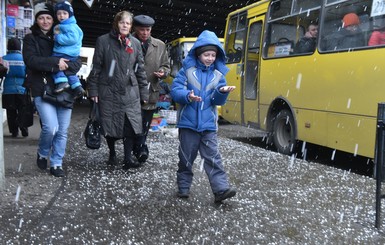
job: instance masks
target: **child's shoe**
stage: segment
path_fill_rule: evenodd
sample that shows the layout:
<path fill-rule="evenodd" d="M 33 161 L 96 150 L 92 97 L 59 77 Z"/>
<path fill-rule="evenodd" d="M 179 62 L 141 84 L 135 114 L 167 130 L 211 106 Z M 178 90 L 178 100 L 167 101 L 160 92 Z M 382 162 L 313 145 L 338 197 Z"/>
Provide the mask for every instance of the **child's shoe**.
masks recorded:
<path fill-rule="evenodd" d="M 82 87 L 83 86 L 79 86 L 75 88 L 74 87 L 74 91 L 75 99 L 76 99 L 80 98 L 84 95 L 85 91 Z"/>
<path fill-rule="evenodd" d="M 215 202 L 217 203 L 221 202 L 226 199 L 230 198 L 236 195 L 236 189 L 234 188 L 230 188 L 225 191 L 220 193 L 216 193 L 215 196 Z"/>
<path fill-rule="evenodd" d="M 179 189 L 177 193 L 177 197 L 182 198 L 189 198 L 190 194 L 189 190 L 187 189 Z"/>
<path fill-rule="evenodd" d="M 62 91 L 66 90 L 70 88 L 70 86 L 68 82 L 64 82 L 56 84 L 54 91 L 54 93 L 58 94 L 64 92 Z"/>

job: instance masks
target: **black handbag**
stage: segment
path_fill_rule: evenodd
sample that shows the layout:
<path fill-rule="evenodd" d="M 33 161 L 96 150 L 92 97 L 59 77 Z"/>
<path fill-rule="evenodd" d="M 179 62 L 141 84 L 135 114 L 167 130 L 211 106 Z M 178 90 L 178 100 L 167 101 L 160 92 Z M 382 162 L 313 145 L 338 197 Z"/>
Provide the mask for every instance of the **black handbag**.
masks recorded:
<path fill-rule="evenodd" d="M 56 94 L 55 95 L 53 86 L 49 83 L 47 81 L 45 77 L 44 80 L 45 83 L 44 88 L 44 92 L 42 98 L 46 101 L 50 103 L 55 105 L 60 106 L 67 108 L 72 108 L 75 101 L 75 97 L 71 89 L 70 91 L 66 90 L 58 94 Z"/>
<path fill-rule="evenodd" d="M 20 128 L 24 128 L 31 127 L 33 124 L 34 117 L 35 107 L 31 99 L 30 92 L 28 88 L 26 89 L 23 97 L 21 110 L 19 111 L 17 119 L 18 125 Z"/>
<path fill-rule="evenodd" d="M 86 126 L 84 133 L 86 144 L 87 147 L 91 149 L 99 149 L 101 144 L 101 136 L 103 131 L 101 126 L 99 112 L 99 108 L 97 103 L 93 102 L 92 105 L 89 116 L 89 119 Z"/>

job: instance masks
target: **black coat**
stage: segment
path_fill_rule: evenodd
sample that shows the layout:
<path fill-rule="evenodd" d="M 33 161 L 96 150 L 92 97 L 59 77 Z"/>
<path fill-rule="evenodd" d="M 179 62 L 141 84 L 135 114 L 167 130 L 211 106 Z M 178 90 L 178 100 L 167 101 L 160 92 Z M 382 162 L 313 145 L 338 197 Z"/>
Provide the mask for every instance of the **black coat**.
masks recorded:
<path fill-rule="evenodd" d="M 334 33 L 333 33 L 325 38 L 325 42 L 324 50 L 334 50 L 347 49 L 361 47 L 366 46 L 365 38 L 364 37 L 360 29 L 359 29 L 355 31 L 350 31 L 343 28 L 340 29 L 340 30 Z"/>
<path fill-rule="evenodd" d="M 31 93 L 33 97 L 42 96 L 44 91 L 44 83 L 43 79 L 46 78 L 47 82 L 53 84 L 52 72 L 59 72 L 59 66 L 58 66 L 60 58 L 58 57 L 52 57 L 53 46 L 54 44 L 52 36 L 52 31 L 48 32 L 47 35 L 43 33 L 37 25 L 38 24 L 34 24 L 31 28 L 32 33 L 28 34 L 24 37 L 23 43 L 23 47 L 22 51 L 24 62 L 26 66 L 26 78 L 23 86 L 31 89 Z M 67 63 L 69 67 L 68 70 L 79 70 L 82 64 L 80 58 L 76 61 Z"/>
<path fill-rule="evenodd" d="M 97 96 L 100 110 L 100 116 L 105 135 L 111 137 L 120 138 L 124 138 L 124 122 L 126 115 L 129 120 L 136 134 L 140 134 L 142 130 L 141 101 L 148 101 L 149 94 L 148 85 L 144 68 L 144 61 L 140 44 L 138 40 L 131 35 L 129 37 L 132 44 L 133 53 L 128 53 L 118 39 L 117 35 L 113 31 L 108 34 L 103 35 L 97 38 L 94 55 L 92 69 L 87 79 L 89 96 L 93 97 Z"/>
<path fill-rule="evenodd" d="M 296 45 L 295 49 L 295 53 L 303 53 L 314 52 L 314 51 L 316 47 L 316 38 L 302 37 L 298 42 Z"/>

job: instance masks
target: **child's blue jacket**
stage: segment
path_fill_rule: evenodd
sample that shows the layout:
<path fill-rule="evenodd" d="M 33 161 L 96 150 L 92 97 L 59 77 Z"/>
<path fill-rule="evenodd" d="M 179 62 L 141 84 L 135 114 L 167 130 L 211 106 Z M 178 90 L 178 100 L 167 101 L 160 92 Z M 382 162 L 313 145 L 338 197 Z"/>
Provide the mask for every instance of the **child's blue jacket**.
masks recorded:
<path fill-rule="evenodd" d="M 228 93 L 219 92 L 220 88 L 226 85 L 225 75 L 228 71 L 225 62 L 226 57 L 223 47 L 215 33 L 206 30 L 201 33 L 185 59 L 182 67 L 173 81 L 171 91 L 171 95 L 174 101 L 179 104 L 177 126 L 179 128 L 188 128 L 198 132 L 209 131 L 217 131 L 217 125 L 218 115 L 216 105 L 223 105 L 226 101 Z M 196 48 L 207 45 L 213 45 L 217 46 L 218 50 L 215 62 L 211 66 L 207 67 L 199 61 L 195 53 Z M 193 89 L 195 96 L 200 96 L 203 100 L 199 102 L 189 101 L 188 95 Z"/>

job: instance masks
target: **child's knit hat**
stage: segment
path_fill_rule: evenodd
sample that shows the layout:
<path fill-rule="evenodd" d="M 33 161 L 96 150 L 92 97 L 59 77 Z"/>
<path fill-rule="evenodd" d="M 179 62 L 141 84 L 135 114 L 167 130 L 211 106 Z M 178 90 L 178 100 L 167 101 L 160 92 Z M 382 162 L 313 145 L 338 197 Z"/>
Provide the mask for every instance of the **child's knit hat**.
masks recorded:
<path fill-rule="evenodd" d="M 64 2 L 58 2 L 55 6 L 55 15 L 58 10 L 63 10 L 69 13 L 69 17 L 72 17 L 74 14 L 74 12 L 71 4 L 67 1 L 62 1 Z"/>
<path fill-rule="evenodd" d="M 343 18 L 343 27 L 345 28 L 352 25 L 359 25 L 360 23 L 359 17 L 354 13 L 350 13 L 346 14 Z"/>
<path fill-rule="evenodd" d="M 207 46 L 203 46 L 196 48 L 196 56 L 198 56 L 207 51 L 211 51 L 218 52 L 218 50 L 217 46 L 213 45 L 205 45 Z"/>

